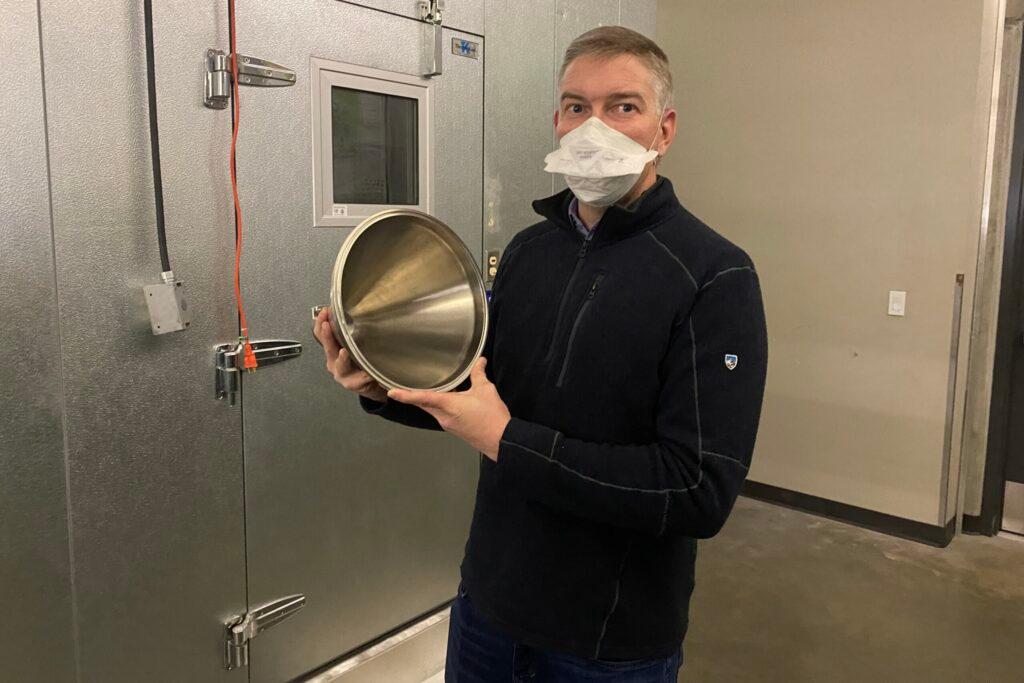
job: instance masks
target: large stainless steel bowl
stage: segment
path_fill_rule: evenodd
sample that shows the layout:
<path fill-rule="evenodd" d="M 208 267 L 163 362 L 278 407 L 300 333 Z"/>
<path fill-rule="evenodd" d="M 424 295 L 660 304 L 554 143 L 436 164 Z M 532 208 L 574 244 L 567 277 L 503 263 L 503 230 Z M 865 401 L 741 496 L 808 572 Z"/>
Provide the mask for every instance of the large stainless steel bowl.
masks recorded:
<path fill-rule="evenodd" d="M 488 311 L 485 287 L 475 259 L 456 234 L 442 222 L 423 212 L 402 209 L 382 211 L 366 219 L 349 234 L 338 254 L 332 274 L 330 321 L 337 341 L 349 350 L 355 362 L 386 388 L 450 391 L 464 381 L 482 352 L 487 328 Z"/>

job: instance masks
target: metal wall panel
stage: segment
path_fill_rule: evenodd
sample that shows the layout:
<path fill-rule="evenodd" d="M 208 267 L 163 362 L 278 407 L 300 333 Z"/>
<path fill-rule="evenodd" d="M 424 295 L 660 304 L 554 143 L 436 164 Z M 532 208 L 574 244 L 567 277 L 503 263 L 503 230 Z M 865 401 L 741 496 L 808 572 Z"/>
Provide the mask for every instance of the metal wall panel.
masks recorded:
<path fill-rule="evenodd" d="M 557 77 L 566 48 L 577 37 L 583 33 L 599 26 L 616 25 L 620 23 L 620 13 L 619 0 L 555 0 L 555 8 L 553 86 L 550 101 L 553 112 L 558 106 Z M 560 191 L 566 187 L 563 176 L 551 174 L 551 194 Z M 552 127 L 550 141 L 551 149 L 558 144 Z"/>
<path fill-rule="evenodd" d="M 657 0 L 620 0 L 620 24 L 639 32 L 652 39 L 656 37 L 656 28 Z"/>
<path fill-rule="evenodd" d="M 72 604 L 67 519 L 60 366 L 47 165 L 42 77 L 36 1 L 19 0 L 0 4 L 0 60 L 8 75 L 0 105 L 0 321 L 0 404 L 4 413 L 0 421 L 0 602 L 6 616 L 0 620 L 0 679 L 14 681 L 70 681 L 75 679 Z"/>
<path fill-rule="evenodd" d="M 485 32 L 489 47 L 486 82 L 484 174 L 485 178 L 484 229 L 485 249 L 501 250 L 517 232 L 540 220 L 531 207 L 531 200 L 547 196 L 566 187 L 562 177 L 543 172 L 543 157 L 556 146 L 552 117 L 557 107 L 557 76 L 566 47 L 580 34 L 597 26 L 621 24 L 653 37 L 657 0 L 535 0 L 525 12 L 522 3 L 509 0 L 487 0 Z"/>
<path fill-rule="evenodd" d="M 553 132 L 552 123 L 555 61 L 554 50 L 554 0 L 536 0 L 535 11 L 523 12 L 521 3 L 513 0 L 487 0 L 486 27 L 488 49 L 485 84 L 484 205 L 484 243 L 487 250 L 503 249 L 515 234 L 541 219 L 532 209 L 530 201 L 550 195 L 552 186 L 552 176 L 543 171 L 543 157 L 552 150 Z"/>
<path fill-rule="evenodd" d="M 615 25 L 620 24 L 620 13 L 619 0 L 555 0 L 555 43 L 556 69 L 560 66 L 561 58 L 567 46 L 579 35 L 598 26 Z"/>
<path fill-rule="evenodd" d="M 469 524 L 479 462 L 474 451 L 450 435 L 411 429 L 364 414 L 354 395 L 340 388 L 324 371 L 323 356 L 311 333 L 309 306 L 327 302 L 331 266 L 348 228 L 313 228 L 311 167 L 310 56 L 414 75 L 420 73 L 421 23 L 359 6 L 327 0 L 252 3 L 239 8 L 239 50 L 295 69 L 297 84 L 285 89 L 243 88 L 239 160 L 241 192 L 247 218 L 245 269 L 247 311 L 253 335 L 298 339 L 308 350 L 301 358 L 245 377 L 244 393 L 248 569 L 250 606 L 292 593 L 304 593 L 308 600 L 304 610 L 252 643 L 252 681 L 289 680 L 389 631 L 454 597 Z M 444 53 L 444 72 L 434 85 L 434 213 L 455 230 L 475 255 L 481 251 L 483 47 L 478 60 Z M 446 45 L 455 33 L 444 31 Z"/>
<path fill-rule="evenodd" d="M 5 99 L 4 124 L 19 131 L 4 135 L 4 275 L 33 274 L 4 292 L 6 348 L 27 349 L 16 368 L 2 368 L 5 389 L 33 388 L 32 396 L 4 395 L 5 404 L 32 408 L 9 415 L 3 435 L 4 502 L 14 502 L 4 521 L 15 521 L 0 585 L 17 585 L 17 629 L 3 636 L 6 671 L 17 679 L 62 680 L 74 675 L 64 476 L 61 377 L 66 398 L 66 436 L 82 680 L 211 680 L 246 675 L 221 671 L 221 621 L 245 609 L 240 412 L 212 401 L 210 347 L 237 334 L 229 282 L 233 244 L 225 168 L 230 116 L 201 107 L 202 55 L 207 46 L 225 48 L 226 28 L 222 7 L 179 4 L 157 6 L 157 67 L 169 239 L 175 270 L 185 281 L 195 320 L 188 333 L 156 338 L 150 335 L 140 288 L 157 275 L 146 113 L 141 8 L 136 2 L 41 2 L 51 150 L 54 244 L 49 235 L 39 62 L 32 2 L 3 6 L 5 64 L 21 64 L 5 50 L 28 56 L 13 87 L 27 90 Z M 551 187 L 540 161 L 550 147 L 551 83 L 535 77 L 555 71 L 559 17 L 548 0 L 542 13 L 504 11 L 509 21 L 492 24 L 510 50 L 495 67 L 493 84 L 508 76 L 537 98 L 538 106 L 510 105 L 526 117 L 531 153 L 506 143 L 523 133 L 516 116 L 493 108 L 494 153 L 488 160 L 488 187 L 507 186 L 489 213 L 488 233 L 504 239 L 534 220 L 528 203 Z M 410 449 L 398 426 L 360 435 L 340 420 L 338 432 L 381 450 L 414 452 L 415 466 L 390 472 L 394 485 L 410 487 L 440 466 L 454 501 L 430 525 L 447 527 L 461 545 L 465 530 L 475 467 L 459 460 L 447 435 L 418 434 L 419 449 Z M 439 138 L 459 139 L 438 152 L 438 215 L 458 230 L 473 251 L 481 250 L 480 130 L 461 135 L 452 117 L 440 116 Z M 254 315 L 255 330 L 302 329 L 309 343 L 305 305 L 326 295 L 326 282 L 310 276 L 294 301 L 276 293 L 287 314 L 272 315 L 273 327 Z M 449 582 L 459 555 L 440 546 L 432 569 L 397 568 L 408 592 L 430 595 L 425 586 Z M 389 68 L 418 56 L 417 38 L 399 44 L 369 32 L 357 41 L 373 66 Z M 480 110 L 481 92 L 440 81 L 439 110 Z M 482 2 L 449 2 L 445 25 L 483 32 Z M 340 237 L 327 232 L 310 234 L 316 257 L 307 267 L 326 272 Z M 276 9 L 266 19 L 303 36 L 310 27 Z M 455 59 L 446 51 L 446 71 L 453 74 L 481 68 L 482 61 Z M 249 266 L 246 286 L 272 274 L 277 261 L 267 257 L 265 268 Z M 538 38 L 554 50 L 519 55 L 514 48 Z M 589 22 L 571 3 L 561 3 L 561 19 Z M 33 453 L 31 470 L 6 455 Z M 372 525 L 383 511 L 367 506 L 365 522 Z M 32 582 L 23 583 L 25 557 L 33 563 Z M 328 550 L 353 556 L 353 547 L 342 542 Z M 531 59 L 531 79 L 522 79 L 522 58 Z M 251 384 L 274 381 L 270 372 L 252 377 Z M 6 181 L 14 167 L 25 185 Z M 64 341 L 58 351 L 56 309 Z M 564 43 L 576 29 L 563 27 Z"/>
<path fill-rule="evenodd" d="M 442 14 L 444 26 L 453 30 L 469 32 L 480 35 L 484 33 L 484 8 L 485 0 L 445 0 Z M 419 20 L 421 14 L 418 0 L 342 0 L 349 3 L 381 10 Z"/>
<path fill-rule="evenodd" d="M 201 681 L 245 678 L 245 671 L 223 672 L 223 620 L 245 609 L 240 420 L 238 411 L 213 401 L 211 347 L 238 335 L 229 284 L 233 242 L 226 168 L 230 117 L 202 108 L 204 50 L 227 40 L 222 3 L 159 4 L 156 18 L 157 78 L 169 246 L 175 272 L 184 279 L 194 320 L 188 332 L 152 336 L 140 288 L 159 275 L 149 159 L 142 3 L 117 0 L 44 0 L 41 6 L 59 307 L 61 322 L 75 584 L 78 606 L 81 681 Z"/>

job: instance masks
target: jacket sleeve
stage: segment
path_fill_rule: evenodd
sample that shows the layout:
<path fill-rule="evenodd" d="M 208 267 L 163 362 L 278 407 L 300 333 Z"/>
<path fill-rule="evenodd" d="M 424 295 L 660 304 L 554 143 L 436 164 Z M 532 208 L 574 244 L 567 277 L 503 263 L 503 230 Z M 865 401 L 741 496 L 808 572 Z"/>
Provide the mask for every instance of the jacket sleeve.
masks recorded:
<path fill-rule="evenodd" d="M 666 354 L 661 363 L 655 442 L 639 444 L 596 443 L 575 438 L 545 426 L 513 417 L 502 436 L 497 462 L 499 480 L 527 498 L 584 518 L 657 535 L 676 534 L 705 539 L 717 533 L 731 510 L 750 465 L 760 415 L 767 365 L 767 338 L 761 293 L 757 276 L 751 266 L 724 270 L 699 289 L 690 313 L 675 324 Z"/>
<path fill-rule="evenodd" d="M 364 411 L 371 415 L 375 415 L 396 423 L 415 428 L 434 430 L 442 430 L 436 419 L 423 409 L 416 406 L 401 403 L 390 398 L 386 398 L 384 403 L 359 395 L 359 402 Z"/>

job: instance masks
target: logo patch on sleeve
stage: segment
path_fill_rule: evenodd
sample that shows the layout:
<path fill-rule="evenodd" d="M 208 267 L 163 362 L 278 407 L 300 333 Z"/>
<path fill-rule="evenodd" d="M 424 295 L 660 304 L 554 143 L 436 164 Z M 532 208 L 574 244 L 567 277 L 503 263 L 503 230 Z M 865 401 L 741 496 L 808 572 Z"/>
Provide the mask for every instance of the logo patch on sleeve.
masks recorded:
<path fill-rule="evenodd" d="M 738 363 L 738 356 L 734 354 L 725 354 L 724 361 L 726 366 L 729 371 L 733 370 L 737 367 Z"/>

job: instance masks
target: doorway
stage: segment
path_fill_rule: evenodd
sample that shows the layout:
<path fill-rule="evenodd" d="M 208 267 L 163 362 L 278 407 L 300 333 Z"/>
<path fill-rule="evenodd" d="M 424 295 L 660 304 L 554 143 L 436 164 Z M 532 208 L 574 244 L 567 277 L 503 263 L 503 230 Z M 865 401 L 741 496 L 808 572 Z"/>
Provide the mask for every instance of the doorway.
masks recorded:
<path fill-rule="evenodd" d="M 987 453 L 981 514 L 973 530 L 992 535 L 1000 530 L 1024 535 L 1024 67 L 1018 84 L 1016 118 L 1014 127 L 1001 284 Z"/>

